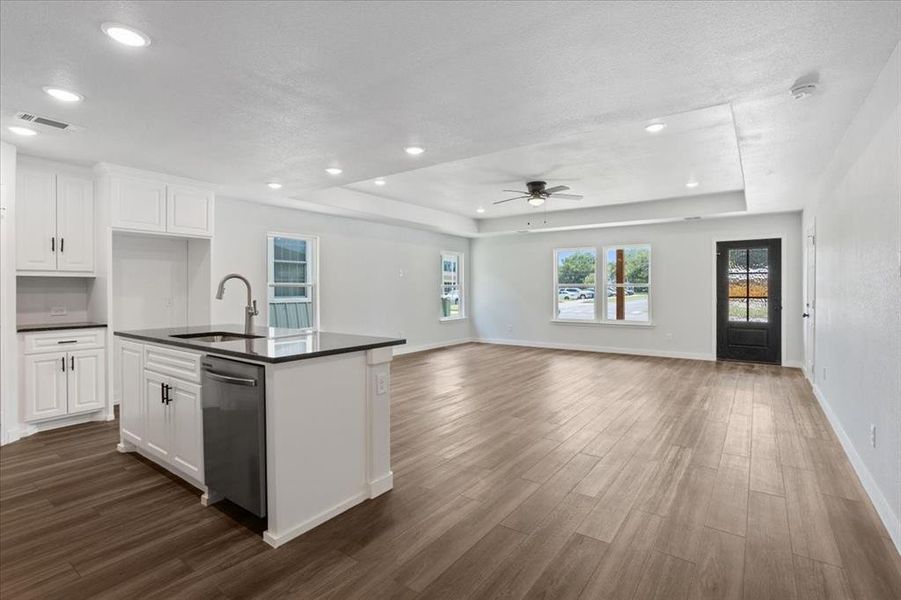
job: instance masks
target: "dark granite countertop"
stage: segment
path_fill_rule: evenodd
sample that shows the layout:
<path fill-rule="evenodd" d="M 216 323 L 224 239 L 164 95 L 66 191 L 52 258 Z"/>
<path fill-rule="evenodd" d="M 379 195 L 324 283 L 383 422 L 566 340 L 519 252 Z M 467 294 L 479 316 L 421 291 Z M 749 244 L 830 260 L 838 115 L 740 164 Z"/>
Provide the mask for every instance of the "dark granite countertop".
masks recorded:
<path fill-rule="evenodd" d="M 243 334 L 243 325 L 224 325 L 196 326 L 125 331 L 114 331 L 116 336 L 212 353 L 268 363 L 279 363 L 405 344 L 407 340 L 401 339 L 326 332 L 305 332 L 301 330 L 263 327 L 256 327 L 254 332 L 259 338 L 224 341 L 209 341 L 172 337 L 178 335 L 220 332 Z"/>
<path fill-rule="evenodd" d="M 55 323 L 27 324 L 17 325 L 17 332 L 33 332 L 58 330 L 77 329 L 104 328 L 108 327 L 106 323 L 90 322 L 76 322 L 72 323 Z"/>

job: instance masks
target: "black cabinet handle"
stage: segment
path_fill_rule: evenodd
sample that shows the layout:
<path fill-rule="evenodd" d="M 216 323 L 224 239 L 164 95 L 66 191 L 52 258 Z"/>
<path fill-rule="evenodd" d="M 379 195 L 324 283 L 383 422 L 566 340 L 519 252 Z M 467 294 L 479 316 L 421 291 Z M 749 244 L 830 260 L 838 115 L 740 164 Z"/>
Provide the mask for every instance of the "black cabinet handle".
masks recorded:
<path fill-rule="evenodd" d="M 77 343 L 77 340 L 62 340 L 57 342 L 59 344 L 66 344 Z"/>
<path fill-rule="evenodd" d="M 74 356 L 70 356 L 70 370 L 73 371 L 75 370 Z"/>
<path fill-rule="evenodd" d="M 61 371 L 64 372 L 66 371 L 66 362 L 65 357 L 64 355 L 61 359 Z"/>
<path fill-rule="evenodd" d="M 165 402 L 165 394 L 164 392 L 165 384 L 161 384 L 160 390 L 161 392 L 161 404 L 164 404 Z"/>
<path fill-rule="evenodd" d="M 54 253 L 55 251 L 55 237 L 51 237 L 51 249 Z"/>
<path fill-rule="evenodd" d="M 809 313 L 803 313 L 802 316 L 802 318 L 808 318 L 810 316 Z"/>
<path fill-rule="evenodd" d="M 64 252 L 64 238 L 61 237 L 60 242 L 60 251 L 61 253 Z"/>

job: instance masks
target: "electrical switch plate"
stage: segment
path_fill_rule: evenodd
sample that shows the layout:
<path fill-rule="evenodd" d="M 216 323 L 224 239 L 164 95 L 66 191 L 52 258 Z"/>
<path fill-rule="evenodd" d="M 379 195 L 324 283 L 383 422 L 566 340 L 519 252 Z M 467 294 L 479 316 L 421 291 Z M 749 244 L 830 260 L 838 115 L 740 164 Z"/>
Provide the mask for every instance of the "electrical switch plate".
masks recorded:
<path fill-rule="evenodd" d="M 67 315 L 67 308 L 64 306 L 57 306 L 51 307 L 50 316 L 63 316 Z"/>

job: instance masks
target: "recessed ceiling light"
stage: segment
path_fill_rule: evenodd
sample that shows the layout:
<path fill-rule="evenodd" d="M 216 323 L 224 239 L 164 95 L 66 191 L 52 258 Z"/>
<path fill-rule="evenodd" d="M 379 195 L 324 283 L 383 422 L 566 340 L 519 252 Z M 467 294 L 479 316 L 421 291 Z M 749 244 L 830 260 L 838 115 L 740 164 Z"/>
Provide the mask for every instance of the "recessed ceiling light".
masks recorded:
<path fill-rule="evenodd" d="M 49 87 L 44 87 L 43 91 L 52 97 L 63 102 L 77 102 L 83 100 L 83 96 L 77 93 L 59 88 Z"/>
<path fill-rule="evenodd" d="M 478 207 L 476 210 L 476 212 L 480 214 L 485 213 L 485 208 L 481 207 Z"/>
<path fill-rule="evenodd" d="M 650 133 L 657 133 L 661 131 L 666 128 L 666 124 L 661 122 L 656 122 L 650 124 L 645 127 L 645 130 Z"/>
<path fill-rule="evenodd" d="M 11 126 L 7 128 L 11 131 L 11 132 L 21 136 L 33 136 L 37 134 L 37 132 L 29 128 L 22 127 L 16 126 Z"/>
<path fill-rule="evenodd" d="M 409 154 L 415 156 L 421 155 L 424 151 L 423 147 L 413 146 L 409 146 L 404 149 Z"/>
<path fill-rule="evenodd" d="M 373 183 L 378 186 L 382 186 L 386 185 L 386 180 L 379 178 L 381 179 L 375 179 Z"/>
<path fill-rule="evenodd" d="M 281 189 L 284 185 L 278 182 L 270 182 L 266 185 L 270 188 L 274 190 Z"/>
<path fill-rule="evenodd" d="M 699 182 L 694 180 L 693 180 L 686 182 L 686 187 L 689 188 L 695 188 L 699 186 Z"/>
<path fill-rule="evenodd" d="M 124 45 L 132 47 L 142 47 L 150 45 L 150 38 L 143 33 L 135 29 L 116 23 L 103 23 L 101 27 L 104 33 L 114 40 Z"/>
<path fill-rule="evenodd" d="M 343 172 L 342 169 L 335 167 L 330 167 L 325 169 L 326 172 L 331 175 L 339 175 Z"/>

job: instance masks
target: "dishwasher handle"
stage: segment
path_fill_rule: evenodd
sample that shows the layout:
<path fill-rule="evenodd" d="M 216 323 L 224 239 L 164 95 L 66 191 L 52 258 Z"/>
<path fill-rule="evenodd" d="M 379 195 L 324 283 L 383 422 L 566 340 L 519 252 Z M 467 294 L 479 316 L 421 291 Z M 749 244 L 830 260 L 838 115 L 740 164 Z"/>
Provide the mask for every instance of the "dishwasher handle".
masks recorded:
<path fill-rule="evenodd" d="M 206 369 L 203 371 L 210 379 L 224 383 L 252 387 L 257 386 L 257 380 L 252 378 L 243 378 L 227 375 Z"/>

